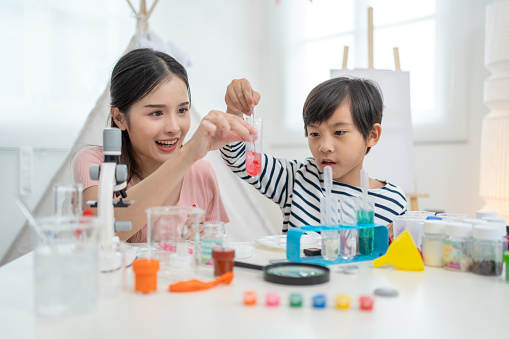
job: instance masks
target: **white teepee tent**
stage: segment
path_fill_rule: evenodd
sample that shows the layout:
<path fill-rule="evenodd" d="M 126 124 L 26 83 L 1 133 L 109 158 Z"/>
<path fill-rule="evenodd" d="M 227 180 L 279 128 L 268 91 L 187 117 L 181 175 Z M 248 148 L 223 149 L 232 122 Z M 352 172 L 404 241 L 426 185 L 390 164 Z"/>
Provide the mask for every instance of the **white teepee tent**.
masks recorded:
<path fill-rule="evenodd" d="M 261 209 L 253 208 L 257 203 L 246 184 L 237 178 L 226 166 L 217 151 L 208 154 L 207 158 L 212 162 L 215 169 L 222 195 L 222 199 L 229 216 L 230 220 L 227 230 L 230 241 L 251 241 L 261 236 L 270 234 L 274 232 L 266 215 Z M 97 101 L 95 106 L 90 113 L 74 144 L 71 148 L 67 156 L 47 186 L 34 211 L 34 215 L 50 215 L 53 208 L 53 201 L 52 188 L 55 183 L 64 184 L 71 184 L 73 180 L 71 166 L 73 157 L 76 151 L 87 145 L 102 145 L 102 131 L 106 124 L 109 114 L 110 103 L 109 84 Z M 163 41 L 153 33 L 149 31 L 148 21 L 158 1 L 154 1 L 150 9 L 146 11 L 146 0 L 140 0 L 139 11 L 136 11 L 129 0 L 127 1 L 137 18 L 137 26 L 136 33 L 127 47 L 126 52 L 136 48 L 141 48 L 145 47 L 160 50 L 174 57 L 185 67 L 191 66 L 190 59 L 172 43 Z M 31 251 L 34 245 L 34 233 L 26 223 L 18 234 L 0 262 L 0 266 L 5 264 Z M 193 133 L 202 117 L 193 107 L 191 111 L 193 123 L 189 135 Z"/>

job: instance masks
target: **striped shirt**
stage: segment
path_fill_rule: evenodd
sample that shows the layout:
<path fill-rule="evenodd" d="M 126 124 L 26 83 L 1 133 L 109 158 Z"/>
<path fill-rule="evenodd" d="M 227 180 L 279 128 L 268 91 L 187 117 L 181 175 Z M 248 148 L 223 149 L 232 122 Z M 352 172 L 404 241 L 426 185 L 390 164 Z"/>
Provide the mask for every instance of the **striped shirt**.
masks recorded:
<path fill-rule="evenodd" d="M 262 162 L 262 172 L 256 177 L 252 177 L 246 172 L 245 157 L 245 143 L 239 142 L 224 146 L 221 150 L 221 154 L 226 164 L 236 175 L 256 188 L 259 192 L 279 205 L 283 215 L 283 233 L 291 227 L 299 227 L 307 225 L 316 226 L 321 225 L 320 214 L 320 201 L 326 192 L 323 181 L 323 172 L 319 170 L 314 158 L 307 158 L 305 162 L 291 161 L 281 158 L 276 158 L 263 153 Z M 375 224 L 386 225 L 392 223 L 396 216 L 404 214 L 406 210 L 406 198 L 401 188 L 385 181 L 385 187 L 369 190 L 368 195 L 373 197 L 375 202 Z M 332 196 L 340 201 L 343 196 L 361 196 L 361 188 L 333 181 Z"/>

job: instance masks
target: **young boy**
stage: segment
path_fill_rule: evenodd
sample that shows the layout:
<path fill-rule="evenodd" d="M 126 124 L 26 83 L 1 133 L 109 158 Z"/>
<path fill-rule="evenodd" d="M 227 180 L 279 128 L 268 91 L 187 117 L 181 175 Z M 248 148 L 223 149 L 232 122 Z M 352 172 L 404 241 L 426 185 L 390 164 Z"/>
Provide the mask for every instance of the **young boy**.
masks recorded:
<path fill-rule="evenodd" d="M 283 160 L 263 153 L 262 170 L 258 177 L 250 177 L 245 170 L 245 144 L 241 142 L 227 145 L 220 150 L 225 162 L 235 174 L 252 185 L 265 196 L 279 205 L 283 214 L 283 233 L 290 227 L 298 227 L 306 225 L 320 225 L 320 198 L 324 195 L 323 172 L 324 166 L 332 166 L 334 180 L 332 194 L 339 200 L 344 196 L 357 196 L 361 195 L 360 174 L 364 158 L 371 148 L 377 144 L 381 135 L 381 124 L 383 109 L 383 99 L 377 84 L 370 80 L 341 77 L 325 81 L 314 88 L 308 96 L 304 105 L 303 116 L 305 131 L 313 158 L 307 158 L 304 162 Z M 392 223 L 395 217 L 406 212 L 406 199 L 402 189 L 388 182 L 369 178 L 369 195 L 375 199 L 375 223 L 387 226 L 392 237 Z M 259 93 L 252 91 L 250 84 L 246 79 L 235 80 L 228 86 L 225 98 L 228 113 L 237 114 L 248 113 L 260 99 Z"/>

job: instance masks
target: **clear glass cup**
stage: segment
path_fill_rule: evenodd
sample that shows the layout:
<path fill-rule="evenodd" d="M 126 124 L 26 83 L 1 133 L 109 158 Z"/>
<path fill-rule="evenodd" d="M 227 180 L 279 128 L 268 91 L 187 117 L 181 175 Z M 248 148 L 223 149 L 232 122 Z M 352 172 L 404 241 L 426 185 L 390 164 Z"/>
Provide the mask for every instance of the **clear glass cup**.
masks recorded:
<path fill-rule="evenodd" d="M 98 232 L 102 224 L 100 219 L 93 217 L 80 217 L 72 218 L 48 217 L 36 221 L 46 236 L 45 241 L 38 242 L 34 251 L 35 289 L 35 298 L 36 312 L 40 315 L 56 317 L 79 314 L 91 310 L 96 306 L 99 296 Z"/>
<path fill-rule="evenodd" d="M 160 264 L 159 276 L 162 278 L 171 276 L 172 259 L 177 264 L 190 262 L 194 268 L 200 265 L 201 260 L 200 251 L 200 220 L 205 211 L 195 207 L 177 206 L 165 206 L 146 209 L 147 217 L 147 242 L 149 246 L 148 257 L 159 260 Z M 193 241 L 184 239 L 186 236 L 188 239 L 191 233 Z M 188 256 L 193 256 L 190 261 Z"/>
<path fill-rule="evenodd" d="M 82 214 L 82 196 L 83 188 L 82 184 L 78 183 L 76 184 L 68 185 L 64 185 L 56 184 L 53 186 L 54 202 L 54 215 L 61 217 L 80 217 Z"/>

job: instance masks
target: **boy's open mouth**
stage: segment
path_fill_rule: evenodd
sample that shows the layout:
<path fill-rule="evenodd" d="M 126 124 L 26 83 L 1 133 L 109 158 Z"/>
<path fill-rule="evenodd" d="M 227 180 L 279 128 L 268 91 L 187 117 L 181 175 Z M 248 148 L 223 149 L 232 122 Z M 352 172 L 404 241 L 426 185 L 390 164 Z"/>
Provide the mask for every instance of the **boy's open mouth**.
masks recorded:
<path fill-rule="evenodd" d="M 327 159 L 323 159 L 325 160 L 321 160 L 323 161 L 321 162 L 322 166 L 332 166 L 336 164 L 336 163 L 331 160 Z"/>

